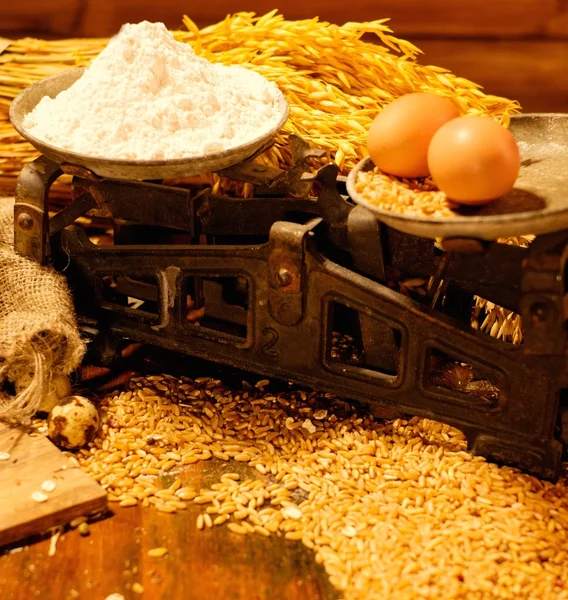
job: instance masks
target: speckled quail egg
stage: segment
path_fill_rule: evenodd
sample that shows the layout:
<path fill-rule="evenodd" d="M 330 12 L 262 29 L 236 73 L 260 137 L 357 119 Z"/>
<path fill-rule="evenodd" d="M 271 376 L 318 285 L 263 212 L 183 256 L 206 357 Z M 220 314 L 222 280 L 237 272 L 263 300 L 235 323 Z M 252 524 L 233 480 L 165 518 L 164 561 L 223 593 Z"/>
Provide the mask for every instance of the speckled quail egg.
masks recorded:
<path fill-rule="evenodd" d="M 67 449 L 77 449 L 84 446 L 93 439 L 99 428 L 100 421 L 97 409 L 91 401 L 81 396 L 68 396 L 53 408 L 48 418 L 48 436 L 57 446 Z"/>
<path fill-rule="evenodd" d="M 41 399 L 38 411 L 49 413 L 62 399 L 70 395 L 72 391 L 72 387 L 68 378 L 64 375 L 57 374 L 52 376 L 48 386 L 47 392 Z M 15 382 L 15 389 L 17 394 L 21 393 L 29 386 L 33 379 L 33 372 L 28 372 L 18 376 Z"/>

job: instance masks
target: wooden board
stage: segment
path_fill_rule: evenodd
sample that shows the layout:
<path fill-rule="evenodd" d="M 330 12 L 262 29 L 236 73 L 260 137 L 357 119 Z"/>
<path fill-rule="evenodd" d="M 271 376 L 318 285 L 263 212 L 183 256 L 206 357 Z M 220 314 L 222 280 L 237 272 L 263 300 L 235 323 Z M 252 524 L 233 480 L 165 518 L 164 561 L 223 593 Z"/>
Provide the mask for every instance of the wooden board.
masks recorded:
<path fill-rule="evenodd" d="M 68 458 L 43 436 L 38 434 L 31 435 L 0 423 L 0 452 L 10 453 L 10 459 L 0 461 L 0 547 L 46 531 L 50 528 L 67 523 L 75 517 L 101 511 L 106 507 L 106 494 L 102 488 L 82 471 L 71 463 Z M 46 480 L 53 480 L 56 484 L 55 490 L 47 494 L 49 500 L 39 503 L 31 499 L 32 492 L 41 491 L 41 484 Z"/>

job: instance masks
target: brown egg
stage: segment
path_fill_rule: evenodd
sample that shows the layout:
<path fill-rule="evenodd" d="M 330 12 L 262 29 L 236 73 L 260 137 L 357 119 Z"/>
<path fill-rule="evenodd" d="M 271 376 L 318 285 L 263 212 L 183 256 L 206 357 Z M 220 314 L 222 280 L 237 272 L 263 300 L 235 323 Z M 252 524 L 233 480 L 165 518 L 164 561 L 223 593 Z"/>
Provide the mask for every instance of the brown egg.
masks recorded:
<path fill-rule="evenodd" d="M 459 116 L 458 110 L 450 100 L 434 94 L 424 93 L 414 93 L 402 96 L 385 107 L 374 120 L 369 130 L 367 147 L 371 159 L 378 168 L 388 174 L 400 177 L 413 178 L 425 177 L 429 174 L 427 160 L 428 148 L 433 135 L 446 122 Z"/>
<path fill-rule="evenodd" d="M 452 200 L 460 204 L 473 205 L 486 204 L 502 196 L 511 190 L 518 176 L 520 168 L 520 154 L 515 139 L 509 131 L 490 117 L 467 116 L 450 121 L 441 127 L 432 138 L 428 153 L 428 163 L 431 175 L 438 188 Z"/>

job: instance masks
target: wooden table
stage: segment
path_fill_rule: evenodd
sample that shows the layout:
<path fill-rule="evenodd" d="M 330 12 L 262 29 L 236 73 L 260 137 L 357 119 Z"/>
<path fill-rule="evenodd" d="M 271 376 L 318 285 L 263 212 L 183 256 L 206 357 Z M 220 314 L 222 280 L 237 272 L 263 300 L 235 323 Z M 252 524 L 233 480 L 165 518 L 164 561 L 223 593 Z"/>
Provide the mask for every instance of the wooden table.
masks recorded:
<path fill-rule="evenodd" d="M 202 531 L 196 530 L 196 519 L 201 507 L 191 504 L 188 510 L 173 515 L 158 512 L 153 508 L 121 508 L 111 503 L 113 515 L 90 525 L 90 535 L 82 538 L 77 530 L 70 530 L 60 535 L 54 556 L 49 557 L 50 538 L 25 546 L 20 550 L 0 556 L 0 600 L 31 600 L 37 597 L 43 600 L 104 600 L 112 593 L 122 594 L 126 600 L 146 598 L 151 600 L 333 600 L 341 596 L 332 588 L 322 567 L 315 563 L 312 552 L 299 543 L 274 536 L 266 538 L 259 535 L 243 536 L 231 532 L 224 526 Z M 256 471 L 241 463 L 226 464 L 221 461 L 208 461 L 190 466 L 183 474 L 184 484 L 205 487 L 216 481 L 224 470 L 240 471 L 243 477 L 255 477 Z M 148 549 L 165 546 L 169 553 L 162 558 L 149 558 Z M 131 588 L 134 583 L 142 584 L 144 592 L 139 594 Z M 173 476 L 169 473 L 163 483 L 167 486 Z"/>

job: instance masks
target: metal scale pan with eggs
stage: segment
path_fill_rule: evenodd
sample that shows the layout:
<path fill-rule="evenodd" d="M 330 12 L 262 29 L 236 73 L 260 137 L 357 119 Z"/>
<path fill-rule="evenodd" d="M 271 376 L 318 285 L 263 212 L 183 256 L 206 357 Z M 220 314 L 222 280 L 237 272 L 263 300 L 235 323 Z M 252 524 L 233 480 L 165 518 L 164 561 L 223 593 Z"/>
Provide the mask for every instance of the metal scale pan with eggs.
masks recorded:
<path fill-rule="evenodd" d="M 84 334 L 91 338 L 90 355 L 107 364 L 118 359 L 122 340 L 135 340 L 360 400 L 449 423 L 463 429 L 474 452 L 554 480 L 560 473 L 563 451 L 568 441 L 566 258 L 568 246 L 568 117 L 564 115 L 527 115 L 514 117 L 511 126 L 522 153 L 522 172 L 513 191 L 490 206 L 448 219 L 418 219 L 382 211 L 360 200 L 352 187 L 358 170 L 373 168 L 366 159 L 345 180 L 332 163 L 312 172 L 308 159 L 324 154 L 291 135 L 292 165 L 288 171 L 267 167 L 254 159 L 271 141 L 276 132 L 237 152 L 190 161 L 132 162 L 95 159 L 62 151 L 30 137 L 21 125 L 24 117 L 45 94 L 54 95 L 77 79 L 81 72 L 71 71 L 32 85 L 13 102 L 10 119 L 17 128 L 43 155 L 23 169 L 18 180 L 15 210 L 15 248 L 20 254 L 63 271 L 72 290 Z M 472 306 L 476 295 L 522 316 L 523 343 L 515 345 L 498 340 L 471 327 Z M 254 194 L 246 199 L 216 194 L 209 185 L 180 183 L 171 179 L 213 171 L 231 180 L 253 184 Z M 107 216 L 112 227 L 112 242 L 96 246 L 76 221 L 86 214 Z M 72 175 L 72 202 L 55 214 L 49 212 L 51 184 L 64 173 Z M 428 294 L 411 298 L 393 289 L 392 278 L 429 278 Z M 522 234 L 537 235 L 527 248 L 494 241 Z"/>

